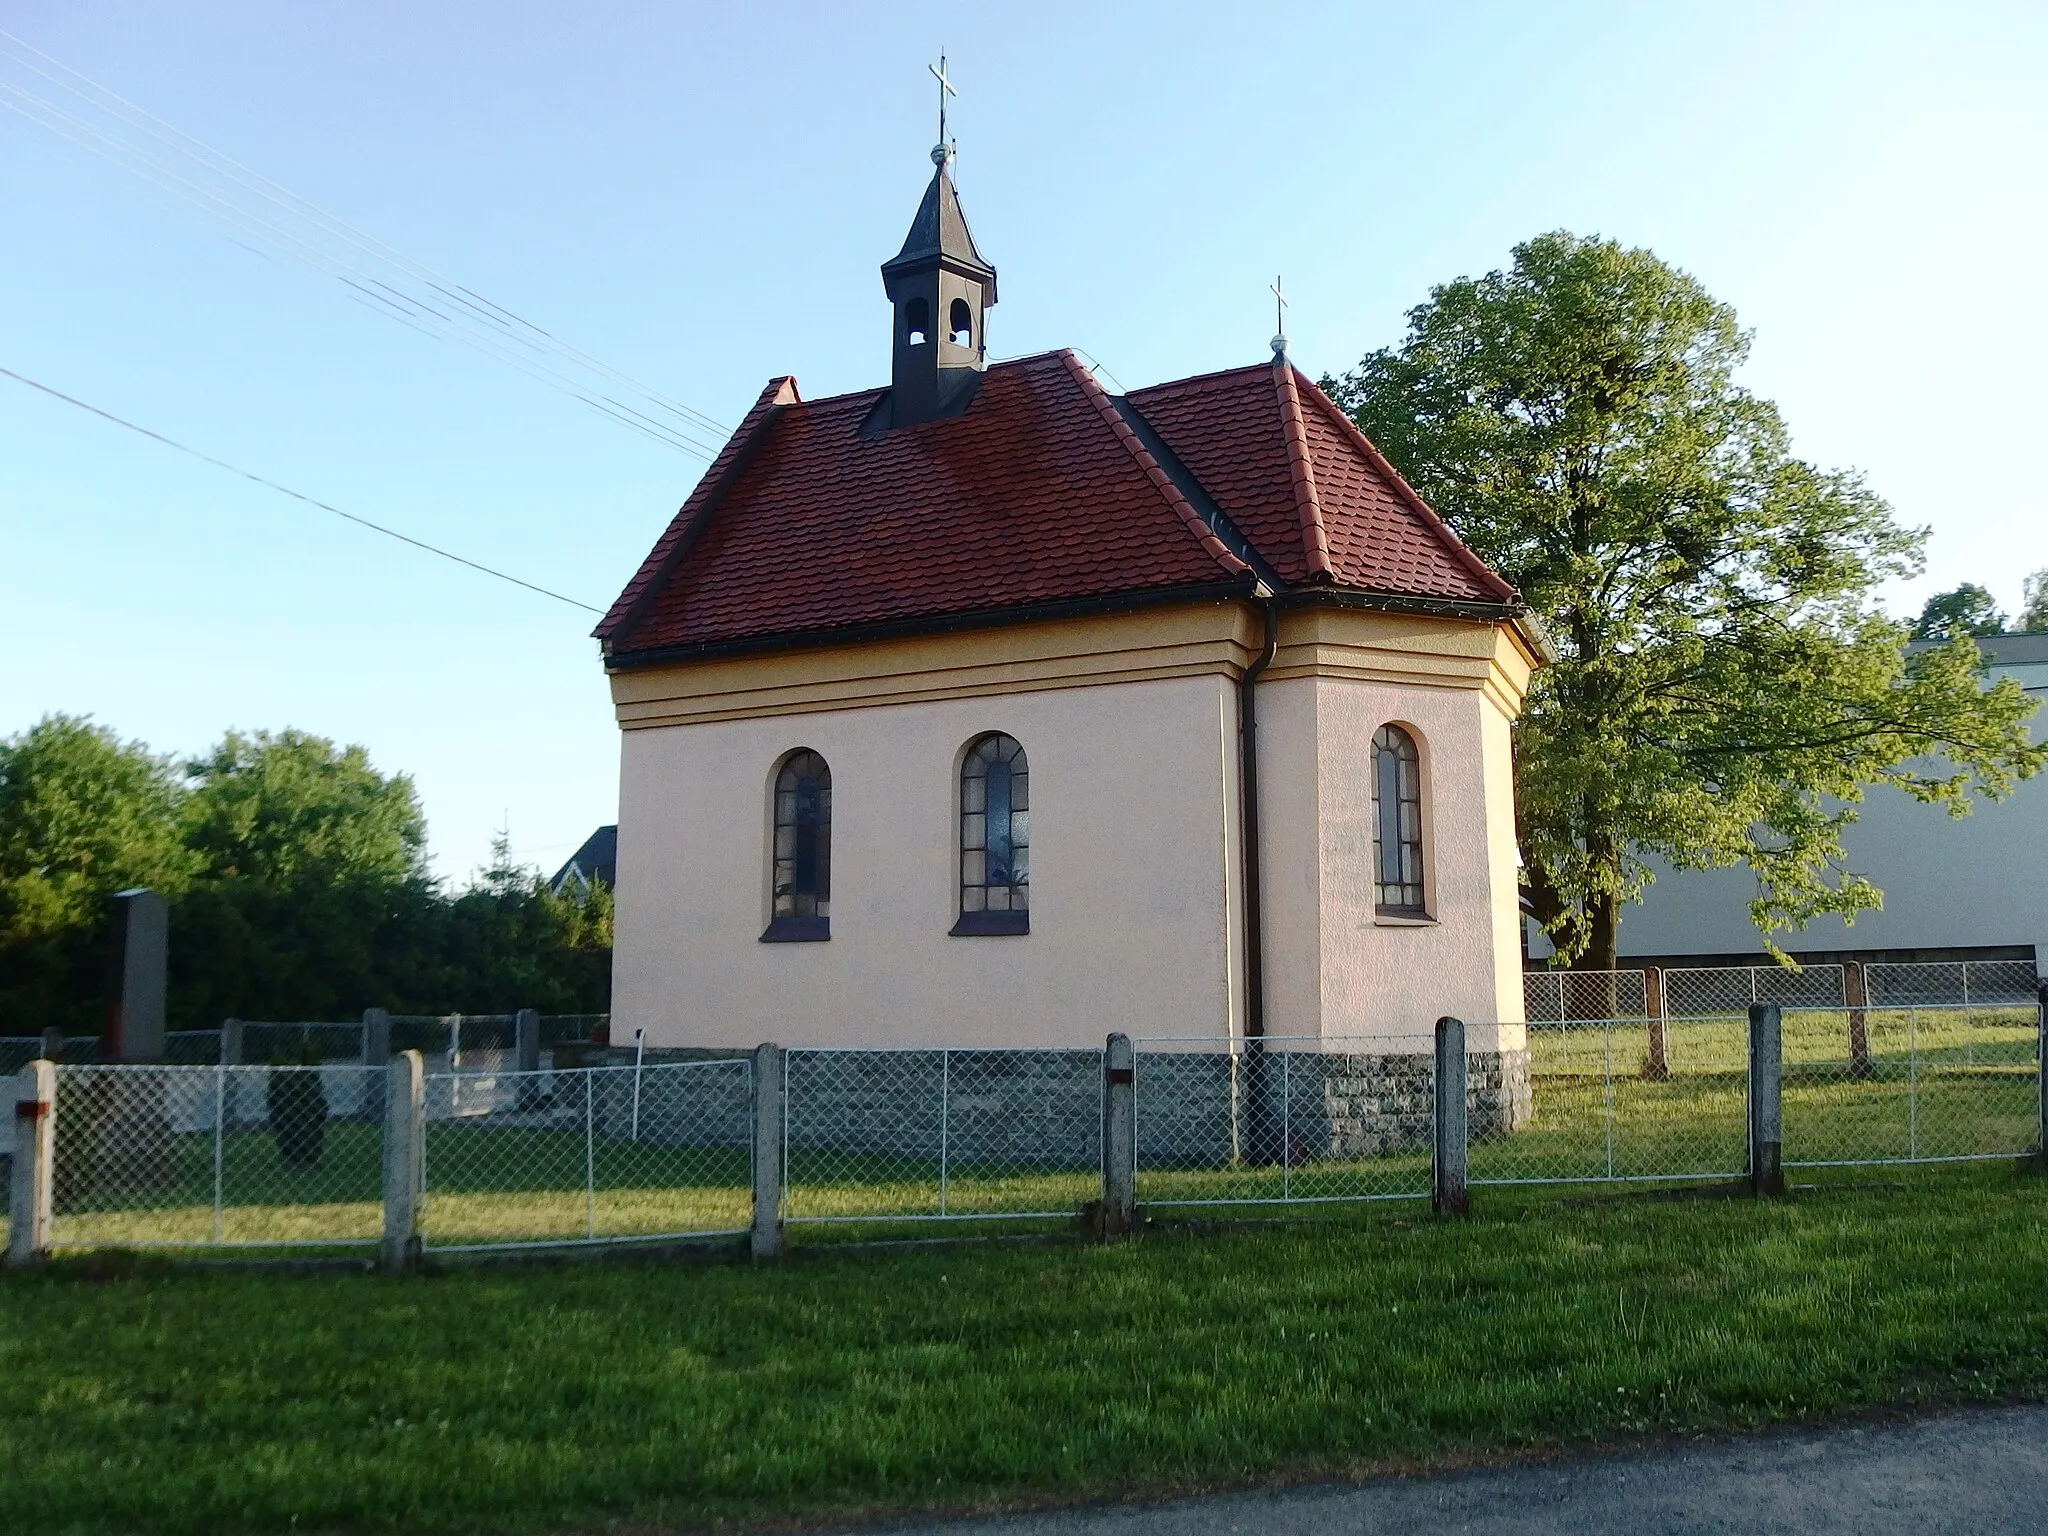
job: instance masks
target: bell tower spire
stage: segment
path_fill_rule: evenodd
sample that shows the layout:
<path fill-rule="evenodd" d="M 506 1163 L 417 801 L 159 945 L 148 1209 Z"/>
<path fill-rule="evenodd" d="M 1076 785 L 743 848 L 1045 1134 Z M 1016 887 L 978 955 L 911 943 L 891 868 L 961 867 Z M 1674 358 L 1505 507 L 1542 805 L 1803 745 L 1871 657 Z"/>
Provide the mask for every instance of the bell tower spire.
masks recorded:
<path fill-rule="evenodd" d="M 935 170 L 900 252 L 880 269 L 893 311 L 891 426 L 903 426 L 959 414 L 967 408 L 986 364 L 985 315 L 996 302 L 996 273 L 976 249 L 949 172 L 954 147 L 945 137 L 947 97 L 957 94 L 942 60 L 930 70 L 939 82 L 941 139 L 930 154 Z"/>

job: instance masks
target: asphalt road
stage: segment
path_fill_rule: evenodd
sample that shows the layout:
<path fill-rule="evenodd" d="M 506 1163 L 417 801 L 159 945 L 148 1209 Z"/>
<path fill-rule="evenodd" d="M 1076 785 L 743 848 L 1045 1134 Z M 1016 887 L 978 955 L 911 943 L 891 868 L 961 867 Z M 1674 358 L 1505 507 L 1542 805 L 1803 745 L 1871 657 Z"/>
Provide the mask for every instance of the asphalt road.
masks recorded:
<path fill-rule="evenodd" d="M 1800 1532 L 1802 1536 L 1887 1536 L 1894 1532 L 2033 1533 L 2048 1531 L 2048 1406 L 1950 1412 L 1910 1422 L 1779 1433 L 1685 1447 L 1425 1477 L 1393 1477 L 1360 1484 L 1323 1484 L 1158 1504 L 879 1527 L 902 1536 L 1218 1536 L 1228 1533 L 1291 1536 L 1392 1532 L 1517 1533 L 1604 1536 L 1608 1533 Z"/>

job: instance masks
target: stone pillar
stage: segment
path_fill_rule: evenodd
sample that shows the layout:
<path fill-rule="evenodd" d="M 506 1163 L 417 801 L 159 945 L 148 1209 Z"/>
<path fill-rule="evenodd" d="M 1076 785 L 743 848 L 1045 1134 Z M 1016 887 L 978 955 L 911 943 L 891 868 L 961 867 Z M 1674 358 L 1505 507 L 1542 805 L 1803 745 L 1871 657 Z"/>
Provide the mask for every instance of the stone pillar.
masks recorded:
<path fill-rule="evenodd" d="M 112 919 L 106 983 L 107 1013 L 100 1046 L 101 1059 L 108 1062 L 160 1062 L 164 1051 L 168 927 L 166 902 L 159 893 L 142 887 L 120 892 L 111 898 Z"/>
<path fill-rule="evenodd" d="M 417 1268 L 421 1252 L 421 1223 L 424 1201 L 424 1063 L 418 1050 L 402 1050 L 386 1066 L 385 1112 L 382 1157 L 383 1227 L 379 1266 L 389 1274 Z"/>
<path fill-rule="evenodd" d="M 756 1259 L 777 1257 L 784 1249 L 784 1231 L 780 1201 L 784 1176 L 784 1118 L 786 1111 L 786 1053 L 777 1044 L 765 1043 L 756 1048 L 753 1062 L 754 1140 L 753 1220 L 751 1234 L 751 1253 Z"/>
<path fill-rule="evenodd" d="M 1749 1174 L 1754 1193 L 1780 1195 L 1786 1191 L 1782 1170 L 1781 1011 L 1777 1004 L 1754 1003 L 1749 1006 Z"/>
<path fill-rule="evenodd" d="M 1464 1214 L 1468 1211 L 1467 1168 L 1468 1145 L 1467 1126 L 1468 1073 L 1464 1023 L 1453 1016 L 1440 1017 L 1435 1024 L 1433 1209 L 1442 1214 Z"/>
<path fill-rule="evenodd" d="M 53 1172 L 55 1117 L 55 1066 L 48 1059 L 28 1063 L 21 1071 L 21 1096 L 14 1105 L 13 1150 L 11 1161 L 10 1218 L 7 1264 L 11 1268 L 33 1267 L 48 1255 L 53 1204 Z"/>
<path fill-rule="evenodd" d="M 1125 1033 L 1112 1033 L 1107 1037 L 1103 1059 L 1104 1079 L 1103 1103 L 1100 1232 L 1103 1237 L 1126 1235 L 1136 1228 L 1135 1175 L 1136 1143 L 1135 1058 L 1133 1043 Z"/>
<path fill-rule="evenodd" d="M 391 1017 L 388 1010 L 374 1007 L 365 1010 L 362 1017 L 363 1039 L 363 1061 L 366 1066 L 377 1067 L 388 1065 L 391 1059 Z"/>

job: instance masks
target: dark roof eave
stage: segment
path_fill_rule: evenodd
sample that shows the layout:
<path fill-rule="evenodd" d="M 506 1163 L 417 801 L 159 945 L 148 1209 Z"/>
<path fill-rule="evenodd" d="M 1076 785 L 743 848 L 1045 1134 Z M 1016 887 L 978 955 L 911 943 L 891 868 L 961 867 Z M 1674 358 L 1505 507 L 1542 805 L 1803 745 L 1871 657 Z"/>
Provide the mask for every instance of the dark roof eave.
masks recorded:
<path fill-rule="evenodd" d="M 1294 588 L 1277 594 L 1277 600 L 1285 606 L 1332 606 L 1340 608 L 1433 616 L 1496 623 L 1510 622 L 1523 618 L 1528 612 L 1526 603 L 1519 600 L 1502 602 L 1389 593 L 1321 584 Z"/>
<path fill-rule="evenodd" d="M 1136 589 L 1123 592 L 820 629 L 606 653 L 605 667 L 610 672 L 733 656 L 934 635 L 1047 620 L 1090 616 L 1185 604 L 1234 602 L 1254 593 L 1257 579 L 1249 575 L 1191 585 Z"/>
<path fill-rule="evenodd" d="M 1222 603 L 1265 594 L 1254 573 L 1233 579 L 1195 585 L 1139 589 L 1092 596 L 871 623 L 607 653 L 604 664 L 610 673 L 728 657 L 922 636 L 1197 603 Z M 1494 603 L 1320 586 L 1290 587 L 1272 595 L 1281 606 L 1325 606 L 1456 619 L 1470 622 L 1515 623 L 1529 616 L 1525 602 Z"/>

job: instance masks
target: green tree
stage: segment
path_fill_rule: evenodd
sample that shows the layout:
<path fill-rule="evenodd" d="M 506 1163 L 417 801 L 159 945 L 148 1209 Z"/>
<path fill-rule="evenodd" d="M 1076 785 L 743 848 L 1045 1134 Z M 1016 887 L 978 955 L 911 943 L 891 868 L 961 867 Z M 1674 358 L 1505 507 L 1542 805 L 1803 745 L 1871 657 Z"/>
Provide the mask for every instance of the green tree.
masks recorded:
<path fill-rule="evenodd" d="M 2023 607 L 2015 626 L 2019 632 L 2048 632 L 2048 568 L 2035 571 L 2025 578 L 2023 590 Z"/>
<path fill-rule="evenodd" d="M 229 733 L 210 753 L 189 763 L 184 829 L 202 876 L 173 906 L 173 1007 L 180 1024 L 207 1028 L 224 1016 L 319 1019 L 349 1017 L 370 1004 L 398 1001 L 412 933 L 433 923 L 436 903 L 424 861 L 425 822 L 409 777 L 379 773 L 361 746 L 342 746 L 302 731 Z"/>
<path fill-rule="evenodd" d="M 246 878 L 278 890 L 337 883 L 397 884 L 425 878 L 425 821 L 409 776 L 379 774 L 360 745 L 337 748 L 333 741 L 294 730 L 228 734 L 211 753 L 186 765 L 194 789 L 189 799 L 186 840 L 212 878 Z"/>
<path fill-rule="evenodd" d="M 172 763 L 84 718 L 53 713 L 25 732 L 0 741 L 0 1033 L 33 1033 L 54 1025 L 85 1034 L 97 1029 L 99 948 L 109 894 L 139 884 L 175 893 L 186 885 L 195 864 L 178 838 L 183 788 Z"/>
<path fill-rule="evenodd" d="M 1965 583 L 1955 588 L 1929 597 L 1912 628 L 1912 638 L 1916 640 L 1951 641 L 1962 636 L 1989 636 L 2002 633 L 2006 618 L 1998 609 L 1988 589 L 1973 583 Z"/>
<path fill-rule="evenodd" d="M 1974 645 L 1966 639 L 1906 658 L 1902 631 L 1873 606 L 1878 583 L 1917 572 L 1924 532 L 1904 528 L 1856 475 L 1820 470 L 1793 455 L 1778 411 L 1734 382 L 1749 343 L 1731 310 L 1650 252 L 1558 231 L 1516 246 L 1510 269 L 1445 283 L 1410 313 L 1407 337 L 1326 386 L 1455 529 L 1522 594 L 1552 635 L 1559 659 L 1538 675 L 1514 741 L 1525 902 L 1570 963 L 1612 966 L 1622 909 L 1649 881 L 1652 857 L 1684 870 L 1747 864 L 1758 882 L 1751 915 L 1767 937 L 1826 912 L 1848 916 L 1881 903 L 1881 892 L 1842 865 L 1841 835 L 1869 784 L 1888 784 L 1962 814 L 1973 792 L 1998 796 L 2048 762 L 2048 748 L 2030 747 L 2023 722 L 2033 707 L 2010 680 L 1982 689 Z"/>

